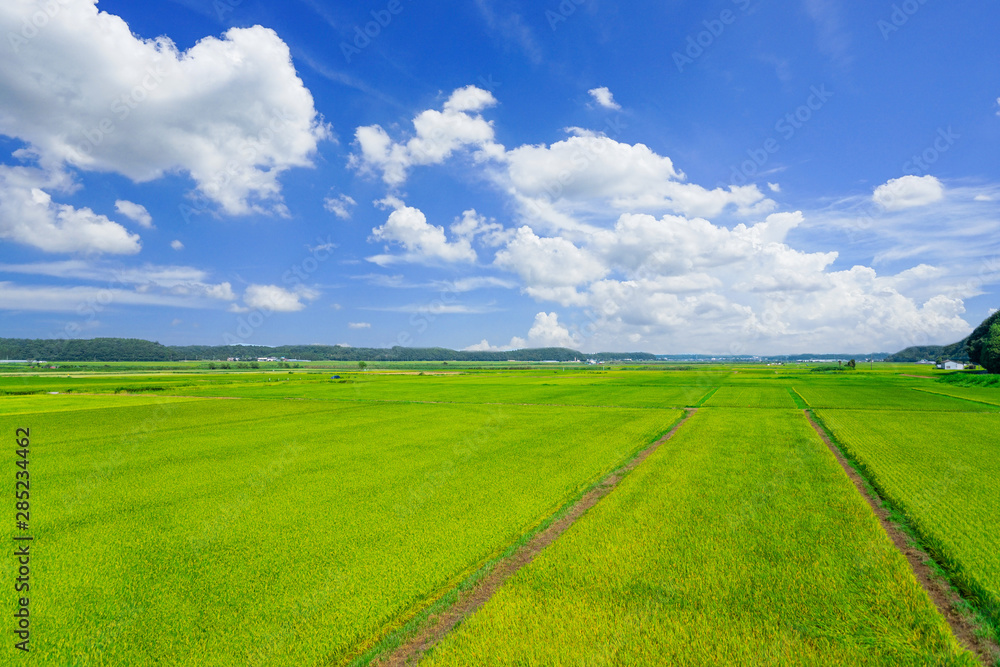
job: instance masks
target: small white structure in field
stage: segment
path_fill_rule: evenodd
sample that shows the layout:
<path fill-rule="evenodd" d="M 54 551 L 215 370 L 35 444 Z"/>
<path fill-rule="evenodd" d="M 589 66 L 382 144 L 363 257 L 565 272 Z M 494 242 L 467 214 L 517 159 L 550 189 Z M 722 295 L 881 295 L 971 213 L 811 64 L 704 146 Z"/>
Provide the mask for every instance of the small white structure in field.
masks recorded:
<path fill-rule="evenodd" d="M 951 370 L 964 370 L 965 366 L 963 363 L 956 362 L 948 360 L 946 360 L 937 366 L 938 369 Z"/>

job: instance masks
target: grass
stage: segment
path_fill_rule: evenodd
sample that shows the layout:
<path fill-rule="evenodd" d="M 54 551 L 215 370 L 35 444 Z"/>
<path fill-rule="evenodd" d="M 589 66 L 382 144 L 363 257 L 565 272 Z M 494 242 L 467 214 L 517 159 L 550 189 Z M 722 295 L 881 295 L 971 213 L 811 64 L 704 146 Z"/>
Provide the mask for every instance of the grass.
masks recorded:
<path fill-rule="evenodd" d="M 707 407 L 774 408 L 793 408 L 797 406 L 786 388 L 779 386 L 723 386 L 703 405 Z"/>
<path fill-rule="evenodd" d="M 316 368 L 207 373 L 193 365 L 170 367 L 80 365 L 88 373 L 0 374 L 0 432 L 32 427 L 32 523 L 38 555 L 32 563 L 34 658 L 41 664 L 364 664 L 399 641 L 433 609 L 441 607 L 608 473 L 661 435 L 689 406 L 702 412 L 506 587 L 432 656 L 432 661 L 532 664 L 722 664 L 969 664 L 860 499 L 807 424 L 800 410 L 813 408 L 884 495 L 889 495 L 968 597 L 994 600 L 999 507 L 998 388 L 907 377 L 913 366 L 881 364 L 847 373 L 812 373 L 809 366 L 575 369 L 571 368 L 392 364 L 365 372 Z M 13 559 L 1 559 L 0 578 L 13 581 Z M 1 486 L 13 495 L 13 473 Z"/>
<path fill-rule="evenodd" d="M 39 411 L 0 417 L 4 433 L 24 424 L 32 428 L 31 476 L 40 487 L 32 507 L 36 557 L 31 574 L 39 592 L 33 598 L 36 664 L 292 664 L 337 663 L 359 654 L 500 553 L 676 421 L 680 411 L 605 408 L 343 403 L 328 401 L 246 400 L 168 400 L 146 405 L 145 397 L 35 397 Z M 49 411 L 54 401 L 120 401 L 119 406 Z M 2 581 L 13 581 L 13 559 L 2 559 Z M 11 543 L 6 526 L 0 538 Z"/>
<path fill-rule="evenodd" d="M 1000 537 L 996 529 L 1000 491 L 1000 414 L 899 413 L 891 415 L 866 411 L 826 410 L 818 414 L 846 453 L 855 460 L 883 496 L 900 510 L 906 523 L 913 528 L 950 577 L 990 622 L 998 638 L 1000 625 Z"/>
<path fill-rule="evenodd" d="M 932 393 L 919 390 L 929 388 L 938 392 L 938 385 L 927 381 L 911 387 L 902 387 L 869 382 L 867 386 L 854 384 L 842 384 L 828 385 L 796 383 L 795 388 L 812 408 L 849 408 L 877 410 L 932 411 L 952 411 L 956 412 L 977 411 L 992 411 L 1000 409 L 1000 405 L 991 405 L 980 402 L 974 402 L 958 397 Z"/>
<path fill-rule="evenodd" d="M 903 556 L 892 545 L 868 507 L 799 411 L 705 409 L 545 552 L 510 580 L 486 606 L 448 637 L 424 660 L 426 665 L 561 664 L 792 664 L 975 665 L 975 659 L 959 648 L 948 627 L 914 579 Z"/>

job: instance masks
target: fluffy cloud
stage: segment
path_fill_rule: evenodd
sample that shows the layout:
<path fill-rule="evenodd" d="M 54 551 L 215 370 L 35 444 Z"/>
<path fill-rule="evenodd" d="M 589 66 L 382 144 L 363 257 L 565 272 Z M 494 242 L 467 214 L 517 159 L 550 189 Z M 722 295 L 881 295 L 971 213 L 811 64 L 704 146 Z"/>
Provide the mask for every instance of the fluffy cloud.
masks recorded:
<path fill-rule="evenodd" d="M 77 208 L 55 202 L 47 190 L 67 192 L 74 189 L 66 176 L 48 174 L 35 168 L 9 167 L 0 165 L 0 238 L 32 246 L 47 252 L 57 253 L 112 254 L 128 255 L 137 253 L 141 250 L 140 237 L 129 232 L 119 224 L 87 208 Z"/>
<path fill-rule="evenodd" d="M 867 266 L 832 272 L 837 253 L 805 253 L 785 244 L 788 233 L 804 221 L 798 212 L 771 215 L 761 222 L 727 229 L 702 219 L 642 214 L 622 214 L 613 228 L 581 236 L 575 243 L 564 237 L 541 239 L 525 226 L 497 256 L 497 265 L 519 274 L 524 292 L 539 300 L 582 309 L 590 319 L 585 331 L 566 332 L 586 349 L 621 347 L 624 340 L 658 350 L 734 353 L 781 351 L 822 351 L 832 345 L 854 350 L 893 348 L 930 341 L 961 337 L 968 331 L 960 298 L 938 295 L 919 301 L 904 294 L 919 276 L 937 273 L 926 268 L 883 278 Z"/>
<path fill-rule="evenodd" d="M 635 209 L 671 211 L 690 216 L 713 217 L 731 206 L 744 214 L 769 212 L 776 204 L 765 197 L 755 185 L 709 189 L 687 182 L 685 174 L 676 168 L 670 158 L 659 155 L 643 144 L 628 145 L 603 135 L 572 128 L 575 135 L 551 145 L 523 146 L 509 151 L 506 156 L 509 184 L 529 218 L 547 218 L 550 224 L 554 218 L 544 214 L 547 208 L 566 214 L 592 211 L 597 203 L 616 209 Z"/>
<path fill-rule="evenodd" d="M 462 216 L 455 221 L 450 227 L 451 232 L 458 238 L 471 242 L 477 239 L 490 246 L 500 246 L 511 238 L 511 233 L 493 219 L 489 219 L 477 213 L 475 209 L 470 209 L 463 212 Z"/>
<path fill-rule="evenodd" d="M 588 92 L 598 105 L 609 110 L 620 110 L 621 106 L 615 101 L 612 92 L 606 87 L 600 87 L 589 90 Z"/>
<path fill-rule="evenodd" d="M 243 298 L 246 307 L 250 309 L 257 309 L 267 312 L 297 312 L 302 310 L 306 307 L 302 300 L 311 301 L 318 298 L 319 294 L 313 290 L 300 285 L 293 290 L 287 290 L 277 285 L 267 285 L 251 284 L 246 288 Z"/>
<path fill-rule="evenodd" d="M 909 175 L 893 179 L 875 189 L 873 196 L 873 201 L 889 211 L 894 211 L 923 206 L 942 200 L 944 196 L 944 188 L 941 182 L 935 177 L 930 175 L 921 177 Z"/>
<path fill-rule="evenodd" d="M 575 288 L 603 277 L 610 270 L 593 253 L 578 247 L 564 237 L 538 237 L 529 226 L 522 226 L 505 248 L 496 254 L 495 265 L 518 274 L 524 283 L 526 292 L 538 298 L 561 301 L 565 304 L 579 304 L 579 297 Z"/>
<path fill-rule="evenodd" d="M 179 251 L 184 249 L 184 244 L 179 240 L 173 240 L 170 245 L 173 250 Z"/>
<path fill-rule="evenodd" d="M 152 217 L 144 206 L 125 200 L 116 200 L 115 205 L 116 211 L 137 223 L 142 227 L 149 229 L 153 229 L 153 224 Z"/>
<path fill-rule="evenodd" d="M 460 237 L 455 242 L 449 242 L 443 227 L 430 225 L 422 211 L 416 208 L 407 206 L 400 199 L 391 196 L 377 203 L 384 208 L 393 208 L 385 225 L 373 229 L 373 238 L 377 240 L 401 244 L 406 251 L 406 255 L 379 255 L 368 259 L 381 265 L 399 261 L 431 262 L 435 261 L 452 262 L 474 262 L 477 258 L 468 236 Z"/>
<path fill-rule="evenodd" d="M 541 302 L 556 304 L 588 319 L 583 330 L 559 323 L 555 313 L 540 312 L 526 338 L 516 337 L 507 346 L 493 347 L 485 339 L 471 349 L 491 349 L 556 344 L 588 349 L 620 349 L 625 344 L 657 351 L 726 353 L 891 350 L 914 344 L 955 340 L 968 333 L 962 299 L 975 291 L 957 284 L 953 270 L 928 264 L 894 274 L 848 263 L 836 252 L 799 250 L 788 243 L 791 232 L 808 222 L 800 211 L 773 213 L 778 204 L 753 186 L 708 189 L 690 181 L 671 159 L 640 143 L 628 144 L 599 133 L 571 127 L 569 137 L 551 144 L 527 145 L 508 151 L 494 143 L 492 126 L 478 118 L 481 133 L 472 139 L 436 142 L 446 150 L 414 153 L 409 146 L 427 134 L 420 131 L 407 143 L 395 143 L 377 126 L 358 129 L 362 154 L 354 160 L 361 167 L 380 171 L 389 186 L 403 184 L 412 165 L 441 163 L 459 146 L 477 149 L 483 173 L 506 198 L 519 219 L 507 228 L 470 210 L 451 226 L 451 241 L 443 228 L 429 226 L 422 214 L 394 201 L 400 219 L 375 230 L 375 239 L 402 243 L 411 257 L 474 256 L 473 243 L 496 248 L 493 266 L 517 277 L 522 292 Z M 934 211 L 911 210 L 944 198 L 944 187 L 933 177 L 906 177 L 888 182 L 873 194 L 886 230 L 906 216 L 910 238 L 915 236 L 913 220 Z M 457 126 L 478 120 L 468 114 L 495 102 L 486 92 L 461 88 L 434 118 L 448 113 L 468 115 Z M 808 223 L 826 228 L 857 230 L 858 220 L 827 223 L 862 208 L 860 198 L 848 199 Z M 987 238 L 995 223 L 982 218 L 982 202 L 974 203 L 971 193 L 965 200 L 980 218 L 968 228 L 968 238 Z M 732 212 L 748 221 L 733 225 Z M 769 192 L 781 193 L 779 184 L 769 184 Z"/>
<path fill-rule="evenodd" d="M 528 334 L 527 343 L 533 347 L 572 347 L 578 345 L 580 341 L 579 337 L 573 334 L 566 328 L 559 323 L 557 314 L 540 312 L 536 316 L 534 323 Z"/>
<path fill-rule="evenodd" d="M 480 112 L 496 104 L 496 100 L 491 93 L 473 86 L 468 86 L 453 92 L 440 111 L 427 109 L 413 119 L 414 135 L 405 143 L 395 143 L 380 125 L 358 127 L 354 136 L 361 153 L 352 156 L 351 165 L 363 171 L 380 172 L 385 183 L 394 187 L 402 185 L 407 179 L 408 172 L 413 166 L 441 164 L 459 150 L 470 147 L 475 149 L 475 155 L 479 160 L 502 157 L 503 147 L 495 143 L 492 123 L 483 119 Z"/>
<path fill-rule="evenodd" d="M 265 210 L 283 212 L 278 177 L 290 168 L 310 166 L 318 142 L 330 136 L 328 128 L 318 119 L 311 95 L 296 74 L 287 45 L 271 30 L 259 26 L 229 29 L 221 39 L 207 37 L 183 53 L 167 38 L 140 39 L 120 17 L 98 11 L 95 0 L 59 0 L 55 14 L 33 39 L 5 39 L 0 47 L 6 66 L 0 69 L 0 133 L 21 139 L 30 147 L 17 155 L 37 159 L 45 169 L 56 171 L 67 165 L 86 170 L 118 173 L 142 183 L 176 171 L 192 176 L 200 193 L 232 215 Z M 29 2 L 8 2 L 0 5 L 0 33 L 17 36 L 39 6 Z"/>
<path fill-rule="evenodd" d="M 533 324 L 528 333 L 527 338 L 513 337 L 508 345 L 492 346 L 485 338 L 481 342 L 465 348 L 466 351 L 504 351 L 514 349 L 554 347 L 563 347 L 574 348 L 582 343 L 582 338 L 577 334 L 572 333 L 559 322 L 557 313 L 551 313 L 539 312 L 536 316 Z"/>

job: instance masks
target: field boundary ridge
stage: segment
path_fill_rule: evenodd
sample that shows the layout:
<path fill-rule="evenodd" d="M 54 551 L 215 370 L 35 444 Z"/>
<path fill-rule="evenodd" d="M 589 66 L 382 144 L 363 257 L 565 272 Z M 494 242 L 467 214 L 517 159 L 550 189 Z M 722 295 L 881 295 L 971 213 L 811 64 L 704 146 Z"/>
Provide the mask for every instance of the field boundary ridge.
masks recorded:
<path fill-rule="evenodd" d="M 949 569 L 933 556 L 934 550 L 928 547 L 926 539 L 905 520 L 905 516 L 879 489 L 859 463 L 848 457 L 830 429 L 810 408 L 802 411 L 811 425 L 834 456 L 859 493 L 870 506 L 883 529 L 896 548 L 908 561 L 915 578 L 951 628 L 960 644 L 975 655 L 983 665 L 1000 667 L 1000 645 L 997 641 L 998 633 L 986 611 L 964 596 Z"/>
<path fill-rule="evenodd" d="M 687 408 L 683 416 L 661 437 L 640 451 L 624 464 L 607 474 L 577 500 L 555 515 L 549 524 L 537 532 L 518 548 L 489 566 L 489 571 L 468 588 L 461 587 L 453 603 L 441 609 L 436 609 L 416 628 L 411 628 L 412 635 L 395 648 L 391 648 L 368 663 L 382 667 L 395 667 L 414 664 L 456 626 L 472 615 L 492 597 L 508 579 L 533 560 L 590 509 L 617 487 L 620 482 L 663 444 L 672 438 L 681 427 L 697 412 L 697 408 Z M 353 664 L 367 664 L 357 659 Z"/>

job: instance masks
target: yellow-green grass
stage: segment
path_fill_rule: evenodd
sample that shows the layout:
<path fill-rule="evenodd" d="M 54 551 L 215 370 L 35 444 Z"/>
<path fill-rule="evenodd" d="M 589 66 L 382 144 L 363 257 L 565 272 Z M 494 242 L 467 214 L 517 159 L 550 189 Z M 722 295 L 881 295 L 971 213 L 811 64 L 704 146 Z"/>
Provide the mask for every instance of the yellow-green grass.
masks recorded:
<path fill-rule="evenodd" d="M 677 410 L 343 403 L 284 400 L 200 400 L 137 405 L 133 397 L 119 397 L 120 407 L 1 416 L 0 429 L 12 441 L 16 427 L 31 428 L 32 640 L 32 664 L 129 665 L 335 664 L 361 651 L 502 551 L 590 485 L 659 436 L 681 415 Z M 15 559 L 0 559 L 0 580 L 13 583 Z M 0 485 L 6 497 L 14 497 L 13 446 L 8 474 Z M 0 531 L 2 543 L 11 545 L 13 511 Z M 0 605 L 6 619 L 13 615 L 14 595 L 6 595 Z M 0 648 L 1 662 L 14 659 L 12 641 Z"/>
<path fill-rule="evenodd" d="M 931 386 L 924 387 L 922 390 L 930 393 L 945 395 L 988 404 L 1000 406 L 1000 387 L 976 387 L 972 386 L 968 387 L 951 385 L 940 383 L 936 383 Z"/>
<path fill-rule="evenodd" d="M 705 402 L 705 407 L 764 408 L 796 408 L 795 403 L 784 386 L 723 386 Z"/>
<path fill-rule="evenodd" d="M 439 665 L 976 665 L 975 659 L 961 648 L 864 501 L 800 411 L 712 409 L 705 408 L 533 562 L 508 581 L 489 602 L 432 651 L 423 664 Z"/>
<path fill-rule="evenodd" d="M 904 412 L 888 414 L 865 411 L 825 410 L 817 413 L 849 456 L 853 458 L 885 496 L 904 513 L 908 521 L 952 573 L 963 588 L 981 601 L 984 610 L 1000 628 L 1000 460 L 1000 414 L 960 414 Z"/>
<path fill-rule="evenodd" d="M 655 407 L 685 407 L 695 404 L 724 377 L 719 374 L 691 372 L 680 373 L 635 371 L 627 373 L 609 373 L 596 376 L 585 374 L 482 373 L 455 375 L 382 375 L 367 373 L 224 373 L 199 375 L 72 378 L 0 378 L 0 392 L 23 392 L 72 391 L 76 393 L 110 393 L 115 391 L 217 397 L 272 398 L 296 397 L 323 400 L 402 401 Z"/>
<path fill-rule="evenodd" d="M 837 408 L 883 410 L 932 411 L 952 411 L 956 412 L 973 411 L 997 411 L 1000 407 L 956 397 L 919 390 L 925 388 L 938 392 L 938 385 L 932 382 L 920 383 L 920 388 L 895 386 L 890 384 L 881 385 L 876 379 L 869 383 L 836 384 L 794 383 L 794 387 L 812 408 Z"/>
<path fill-rule="evenodd" d="M 0 397 L 0 415 L 23 415 L 37 413 L 47 413 L 119 407 L 123 406 L 156 405 L 197 401 L 214 400 L 194 397 L 165 398 L 153 395 L 116 396 L 112 395 L 84 395 L 64 394 L 54 395 L 43 394 L 39 395 L 11 396 Z"/>

